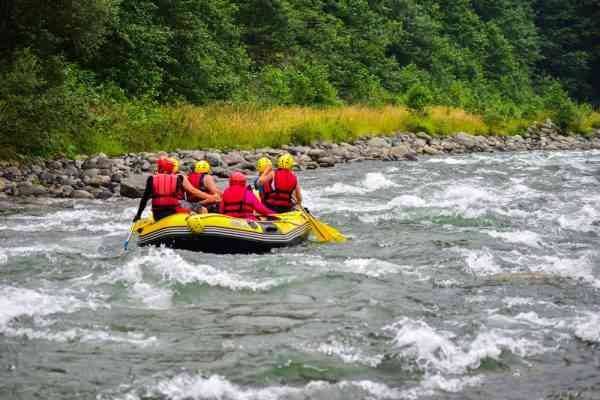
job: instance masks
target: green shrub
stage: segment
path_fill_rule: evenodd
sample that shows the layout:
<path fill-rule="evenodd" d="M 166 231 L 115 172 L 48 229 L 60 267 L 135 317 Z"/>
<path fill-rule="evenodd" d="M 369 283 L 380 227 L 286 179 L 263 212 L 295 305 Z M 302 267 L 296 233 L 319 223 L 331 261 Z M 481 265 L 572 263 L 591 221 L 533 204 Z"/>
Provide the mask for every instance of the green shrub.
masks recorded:
<path fill-rule="evenodd" d="M 417 112 L 423 112 L 424 108 L 431 103 L 432 99 L 432 95 L 430 90 L 425 86 L 419 83 L 412 85 L 408 91 L 406 97 L 406 105 L 413 110 Z"/>

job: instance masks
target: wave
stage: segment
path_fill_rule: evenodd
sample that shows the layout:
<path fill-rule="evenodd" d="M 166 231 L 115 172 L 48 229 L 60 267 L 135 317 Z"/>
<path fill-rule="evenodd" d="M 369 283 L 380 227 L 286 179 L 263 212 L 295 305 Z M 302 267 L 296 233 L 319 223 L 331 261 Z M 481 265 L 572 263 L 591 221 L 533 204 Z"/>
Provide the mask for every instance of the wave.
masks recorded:
<path fill-rule="evenodd" d="M 404 318 L 399 321 L 383 328 L 394 333 L 393 343 L 403 356 L 413 360 L 420 369 L 429 373 L 461 374 L 479 368 L 483 360 L 487 358 L 498 360 L 503 351 L 508 351 L 523 357 L 542 353 L 546 350 L 539 342 L 521 337 L 516 338 L 508 335 L 506 331 L 497 329 L 481 332 L 469 343 L 455 343 L 456 339 L 455 335 L 451 332 L 436 330 L 423 321 Z"/>
<path fill-rule="evenodd" d="M 38 330 L 30 328 L 18 328 L 8 327 L 3 333 L 8 336 L 17 337 L 25 337 L 31 340 L 45 340 L 59 342 L 71 342 L 76 341 L 84 343 L 89 342 L 103 342 L 124 343 L 128 345 L 133 345 L 141 347 L 149 346 L 158 342 L 155 336 L 148 337 L 141 333 L 129 332 L 126 334 L 116 334 L 101 330 L 94 330 L 78 328 L 74 328 L 62 331 Z"/>
<path fill-rule="evenodd" d="M 531 247 L 540 248 L 542 243 L 541 236 L 534 232 L 525 230 L 523 231 L 501 232 L 491 230 L 486 232 L 489 236 L 501 239 L 509 243 L 523 244 L 527 245 Z"/>

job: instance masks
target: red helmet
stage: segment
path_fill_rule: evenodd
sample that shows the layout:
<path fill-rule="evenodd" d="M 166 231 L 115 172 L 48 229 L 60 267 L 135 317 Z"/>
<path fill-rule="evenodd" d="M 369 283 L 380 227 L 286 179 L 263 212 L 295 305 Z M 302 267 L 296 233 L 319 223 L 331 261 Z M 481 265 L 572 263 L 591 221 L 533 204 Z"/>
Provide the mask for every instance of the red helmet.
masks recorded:
<path fill-rule="evenodd" d="M 234 172 L 230 175 L 229 182 L 230 186 L 238 185 L 243 186 L 247 185 L 246 184 L 246 175 L 240 172 Z"/>
<path fill-rule="evenodd" d="M 175 165 L 170 158 L 159 158 L 156 163 L 157 163 L 157 172 L 163 174 L 169 174 L 173 173 Z"/>

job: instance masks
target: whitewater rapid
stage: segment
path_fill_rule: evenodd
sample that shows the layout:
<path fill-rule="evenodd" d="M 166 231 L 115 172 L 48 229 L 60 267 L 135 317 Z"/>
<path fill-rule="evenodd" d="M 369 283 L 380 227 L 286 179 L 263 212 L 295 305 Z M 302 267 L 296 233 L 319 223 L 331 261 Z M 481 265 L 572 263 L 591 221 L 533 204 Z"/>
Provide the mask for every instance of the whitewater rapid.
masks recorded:
<path fill-rule="evenodd" d="M 343 231 L 351 240 L 343 245 L 306 244 L 265 255 L 214 255 L 159 248 L 121 248 L 137 206 L 134 201 L 53 201 L 43 206 L 30 206 L 17 213 L 0 213 L 0 398 L 45 398 L 148 399 L 381 399 L 480 398 L 491 399 L 558 398 L 576 394 L 582 398 L 593 398 L 600 390 L 598 363 L 600 359 L 600 152 L 535 152 L 427 158 L 415 163 L 364 162 L 300 174 L 307 205 L 317 216 Z"/>

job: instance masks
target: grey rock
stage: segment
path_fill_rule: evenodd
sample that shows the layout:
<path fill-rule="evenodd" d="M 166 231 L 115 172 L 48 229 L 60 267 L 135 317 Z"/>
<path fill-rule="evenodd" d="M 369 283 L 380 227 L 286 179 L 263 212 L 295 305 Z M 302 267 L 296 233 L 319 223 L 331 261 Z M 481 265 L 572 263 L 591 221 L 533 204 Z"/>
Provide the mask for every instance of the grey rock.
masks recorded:
<path fill-rule="evenodd" d="M 83 177 L 87 177 L 92 178 L 98 175 L 100 171 L 96 168 L 91 168 L 89 169 L 85 169 L 83 172 Z"/>
<path fill-rule="evenodd" d="M 85 190 L 73 190 L 70 196 L 71 198 L 82 199 L 93 199 L 94 197 L 91 193 Z"/>
<path fill-rule="evenodd" d="M 406 145 L 396 145 L 398 146 L 391 147 L 383 152 L 382 157 L 385 160 L 399 160 L 405 158 L 405 156 L 411 152 L 410 148 Z"/>
<path fill-rule="evenodd" d="M 9 181 L 3 178 L 0 178 L 0 193 L 5 191 L 8 186 Z"/>
<path fill-rule="evenodd" d="M 432 139 L 432 137 L 425 132 L 420 131 L 420 132 L 415 133 L 415 136 L 420 139 L 424 140 L 428 143 L 430 143 Z"/>
<path fill-rule="evenodd" d="M 19 194 L 25 196 L 33 196 L 44 195 L 48 193 L 48 189 L 40 185 L 32 184 L 29 182 L 20 182 L 17 187 Z"/>
<path fill-rule="evenodd" d="M 477 139 L 473 136 L 463 132 L 458 132 L 453 138 L 454 141 L 463 146 L 469 149 L 473 148 L 477 143 Z"/>
<path fill-rule="evenodd" d="M 143 195 L 146 185 L 147 175 L 138 174 L 134 174 L 126 178 L 121 181 L 121 186 L 120 193 L 121 191 L 121 196 L 131 198 L 139 198 Z"/>
<path fill-rule="evenodd" d="M 62 196 L 65 197 L 71 197 L 71 195 L 74 190 L 75 189 L 71 186 L 69 185 L 66 185 L 62 186 Z"/>
<path fill-rule="evenodd" d="M 70 176 L 78 176 L 79 174 L 79 170 L 73 166 L 68 166 L 64 168 L 63 173 Z"/>
<path fill-rule="evenodd" d="M 4 177 L 5 177 L 11 180 L 15 180 L 13 179 L 22 176 L 21 170 L 15 166 L 10 166 L 4 170 Z"/>
<path fill-rule="evenodd" d="M 388 147 L 390 146 L 390 142 L 385 138 L 379 137 L 374 137 L 370 139 L 369 139 L 367 143 L 368 146 L 371 147 L 381 148 L 382 147 Z"/>
<path fill-rule="evenodd" d="M 225 154 L 222 158 L 223 163 L 227 166 L 243 163 L 241 162 L 245 162 L 245 160 L 239 152 L 232 152 L 228 154 Z"/>
<path fill-rule="evenodd" d="M 322 157 L 324 157 L 328 154 L 327 153 L 325 150 L 316 148 L 312 148 L 314 149 L 310 149 L 307 153 L 309 157 L 313 160 L 317 160 Z"/>
<path fill-rule="evenodd" d="M 216 167 L 221 166 L 224 164 L 221 155 L 215 152 L 208 152 L 204 155 L 206 159 L 212 167 Z"/>
<path fill-rule="evenodd" d="M 56 160 L 51 160 L 53 161 L 48 161 L 46 164 L 47 168 L 55 170 L 58 170 L 63 168 L 63 164 L 60 161 Z"/>
<path fill-rule="evenodd" d="M 112 194 L 111 192 L 106 190 L 103 190 L 96 193 L 95 196 L 96 199 L 107 199 L 113 196 L 113 192 Z"/>
<path fill-rule="evenodd" d="M 57 176 L 48 172 L 45 171 L 39 174 L 39 179 L 43 182 L 47 184 L 54 182 Z"/>
<path fill-rule="evenodd" d="M 111 175 L 111 181 L 113 182 L 120 183 L 122 180 L 122 176 L 119 174 L 115 174 Z"/>
<path fill-rule="evenodd" d="M 93 169 L 97 168 L 97 157 L 93 157 L 84 161 L 81 167 L 81 168 L 86 169 Z"/>
<path fill-rule="evenodd" d="M 141 164 L 141 170 L 145 172 L 149 171 L 151 168 L 151 163 L 147 160 L 143 160 Z"/>
<path fill-rule="evenodd" d="M 97 168 L 102 169 L 111 169 L 113 165 L 114 164 L 112 160 L 108 158 L 99 158 L 97 162 Z"/>
<path fill-rule="evenodd" d="M 98 175 L 90 179 L 89 184 L 92 186 L 97 187 L 104 186 L 108 185 L 111 181 L 111 177 L 102 175 Z"/>
<path fill-rule="evenodd" d="M 332 157 L 321 157 L 323 158 L 319 158 L 318 162 L 319 166 L 324 167 L 332 167 L 336 164 L 336 160 Z"/>

